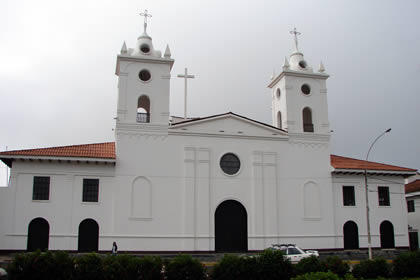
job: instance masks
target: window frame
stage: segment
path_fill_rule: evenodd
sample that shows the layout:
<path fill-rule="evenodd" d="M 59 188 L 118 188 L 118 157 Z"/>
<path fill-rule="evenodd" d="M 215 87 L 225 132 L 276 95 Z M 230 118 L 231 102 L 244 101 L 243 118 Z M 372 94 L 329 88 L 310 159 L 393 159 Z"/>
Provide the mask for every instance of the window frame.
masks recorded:
<path fill-rule="evenodd" d="M 82 202 L 85 203 L 98 203 L 99 201 L 99 179 L 95 178 L 83 178 L 82 195 Z M 87 189 L 92 187 L 96 188 L 96 190 L 92 189 Z M 96 195 L 91 193 L 88 192 L 96 192 Z M 95 184 L 91 184 L 94 182 L 96 182 Z"/>
<path fill-rule="evenodd" d="M 225 174 L 227 176 L 235 176 L 239 174 L 242 168 L 242 163 L 238 155 L 232 152 L 226 152 L 220 157 L 219 162 L 219 167 L 223 174 Z M 235 159 L 235 163 L 231 160 L 228 161 L 224 159 L 229 156 L 232 156 L 232 158 Z M 235 172 L 231 173 L 230 172 L 231 169 L 235 169 Z M 236 164 L 240 166 L 233 166 L 235 165 L 228 166 L 231 164 Z M 225 165 L 227 164 L 225 163 L 231 163 L 229 164 Z"/>
<path fill-rule="evenodd" d="M 32 200 L 35 201 L 48 201 L 50 200 L 50 196 L 51 180 L 50 176 L 34 176 L 33 179 L 33 183 Z M 41 188 L 45 188 L 46 186 L 46 191 Z M 45 182 L 41 181 L 45 179 Z M 46 194 L 47 198 L 44 197 Z"/>
<path fill-rule="evenodd" d="M 343 206 L 348 206 L 353 207 L 351 206 L 356 206 L 355 188 L 354 186 L 353 186 L 346 185 L 342 186 Z M 350 200 L 348 197 L 346 200 L 346 195 L 344 194 L 350 194 L 351 196 Z M 347 189 L 346 193 L 345 190 L 345 189 Z M 349 191 L 350 190 L 352 191 Z"/>
<path fill-rule="evenodd" d="M 408 213 L 412 213 L 415 212 L 415 201 L 413 200 L 407 200 L 407 209 Z"/>
<path fill-rule="evenodd" d="M 389 187 L 385 186 L 378 186 L 377 191 L 378 189 L 378 205 L 381 206 L 391 206 L 390 202 L 390 198 Z M 387 194 L 383 197 L 382 196 L 383 194 Z"/>

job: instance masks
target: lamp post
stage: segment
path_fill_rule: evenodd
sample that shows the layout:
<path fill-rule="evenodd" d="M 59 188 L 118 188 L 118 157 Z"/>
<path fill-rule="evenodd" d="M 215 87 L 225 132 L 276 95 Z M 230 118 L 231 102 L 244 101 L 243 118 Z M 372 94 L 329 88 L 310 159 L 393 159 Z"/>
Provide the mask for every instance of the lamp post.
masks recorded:
<path fill-rule="evenodd" d="M 368 187 L 367 168 L 367 163 L 369 155 L 369 154 L 374 145 L 382 136 L 391 131 L 391 127 L 378 136 L 373 142 L 368 150 L 365 162 L 365 168 L 364 172 L 365 180 L 365 185 L 366 205 L 366 215 L 367 223 L 368 243 L 368 252 L 369 258 L 371 261 L 372 257 L 372 253 L 371 238 L 370 223 L 369 208 L 368 191 Z"/>

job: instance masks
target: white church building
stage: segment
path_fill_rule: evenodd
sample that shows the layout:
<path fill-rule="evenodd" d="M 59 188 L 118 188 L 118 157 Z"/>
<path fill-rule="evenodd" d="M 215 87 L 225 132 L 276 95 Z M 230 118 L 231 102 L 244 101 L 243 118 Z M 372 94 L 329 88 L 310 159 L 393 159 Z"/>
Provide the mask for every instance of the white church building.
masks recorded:
<path fill-rule="evenodd" d="M 281 72 L 268 83 L 272 97 L 272 124 L 265 124 L 231 112 L 194 119 L 171 118 L 169 105 L 171 70 L 174 62 L 168 46 L 163 54 L 154 48 L 151 37 L 146 33 L 146 23 L 144 33 L 140 35 L 134 48 L 127 48 L 125 42 L 117 58 L 118 96 L 115 142 L 0 152 L 0 159 L 12 169 L 8 188 L 0 188 L 0 251 L 16 251 L 42 249 L 80 251 L 110 251 L 113 241 L 117 242 L 120 251 L 143 252 L 238 252 L 263 250 L 273 244 L 292 243 L 308 249 L 355 249 L 367 247 L 367 228 L 364 171 L 368 169 L 370 220 L 373 248 L 407 248 L 409 244 L 406 200 L 404 196 L 404 179 L 417 173 L 413 169 L 331 155 L 326 82 L 329 76 L 322 65 L 316 71 L 307 63 L 298 48 L 285 60 Z"/>

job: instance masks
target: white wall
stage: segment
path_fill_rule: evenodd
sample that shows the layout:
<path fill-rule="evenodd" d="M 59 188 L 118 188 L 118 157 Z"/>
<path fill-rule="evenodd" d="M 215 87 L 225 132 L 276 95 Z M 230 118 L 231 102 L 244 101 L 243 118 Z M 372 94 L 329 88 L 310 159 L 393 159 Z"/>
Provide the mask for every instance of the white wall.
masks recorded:
<path fill-rule="evenodd" d="M 370 223 L 372 242 L 372 247 L 380 247 L 380 224 L 386 220 L 391 222 L 394 228 L 395 244 L 396 247 L 408 247 L 407 210 L 404 195 L 404 178 L 396 176 L 389 177 L 379 176 L 374 176 L 375 178 L 368 178 L 369 191 Z M 333 176 L 334 191 L 336 231 L 337 233 L 336 244 L 336 248 L 343 248 L 343 226 L 347 221 L 352 220 L 357 224 L 359 232 L 359 247 L 367 248 L 367 233 L 366 210 L 365 187 L 364 179 L 363 175 L 346 175 L 338 174 Z M 343 206 L 343 201 L 342 186 L 355 186 L 355 194 L 356 206 Z M 390 199 L 390 206 L 379 206 L 377 190 L 378 186 L 385 186 L 389 187 Z"/>

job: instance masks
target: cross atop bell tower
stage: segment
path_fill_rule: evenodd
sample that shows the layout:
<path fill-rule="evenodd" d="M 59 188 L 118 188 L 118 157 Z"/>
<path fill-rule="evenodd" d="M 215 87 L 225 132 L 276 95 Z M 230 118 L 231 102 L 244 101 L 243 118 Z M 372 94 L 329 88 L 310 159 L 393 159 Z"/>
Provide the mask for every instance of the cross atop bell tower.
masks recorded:
<path fill-rule="evenodd" d="M 297 31 L 296 27 L 295 26 L 294 30 L 290 31 L 290 34 L 294 34 L 295 50 L 297 53 L 298 51 L 298 40 L 297 36 L 300 35 L 301 35 L 301 33 Z"/>
<path fill-rule="evenodd" d="M 310 139 L 314 139 L 320 135 L 329 135 L 329 129 L 326 80 L 329 76 L 325 73 L 325 69 L 321 61 L 318 71 L 316 73 L 305 59 L 303 54 L 298 47 L 298 37 L 301 33 L 295 28 L 290 33 L 294 38 L 294 45 L 295 49 L 290 55 L 285 57 L 281 73 L 276 76 L 273 76 L 268 86 L 271 90 L 272 94 L 272 113 L 273 125 L 281 129 L 287 130 L 290 135 L 296 135 Z"/>
<path fill-rule="evenodd" d="M 171 70 L 175 60 L 170 57 L 172 56 L 168 45 L 164 52 L 154 48 L 151 36 L 146 33 L 147 29 L 147 21 L 152 15 L 146 10 L 138 14 L 144 18 L 144 31 L 138 38 L 134 48 L 130 48 L 124 43 L 120 53 L 117 58 L 116 74 L 119 78 L 118 95 L 118 106 L 116 124 L 116 133 L 121 135 L 135 131 L 142 131 L 142 133 L 157 134 L 167 134 L 169 121 L 169 101 Z M 117 139 L 121 139 L 119 135 Z"/>
<path fill-rule="evenodd" d="M 147 25 L 147 19 L 148 17 L 152 17 L 152 15 L 148 13 L 148 11 L 146 8 L 145 11 L 140 13 L 140 16 L 144 16 L 144 33 L 146 33 Z"/>

